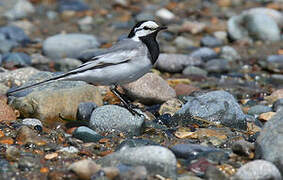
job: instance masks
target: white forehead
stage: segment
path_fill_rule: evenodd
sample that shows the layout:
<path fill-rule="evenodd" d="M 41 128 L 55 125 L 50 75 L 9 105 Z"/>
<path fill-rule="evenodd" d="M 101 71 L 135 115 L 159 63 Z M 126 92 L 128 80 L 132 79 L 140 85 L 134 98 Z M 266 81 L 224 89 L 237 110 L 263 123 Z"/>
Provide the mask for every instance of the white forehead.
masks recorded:
<path fill-rule="evenodd" d="M 155 28 L 159 27 L 158 24 L 153 21 L 147 21 L 143 23 L 139 26 L 142 28 L 146 26 L 147 27 L 151 28 Z"/>

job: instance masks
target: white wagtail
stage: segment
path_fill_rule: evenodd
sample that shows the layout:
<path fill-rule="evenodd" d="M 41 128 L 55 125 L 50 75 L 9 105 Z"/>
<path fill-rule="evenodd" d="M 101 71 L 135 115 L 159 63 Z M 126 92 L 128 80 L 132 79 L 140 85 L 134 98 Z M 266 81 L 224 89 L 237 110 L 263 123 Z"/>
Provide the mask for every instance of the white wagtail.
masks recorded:
<path fill-rule="evenodd" d="M 109 85 L 111 90 L 122 102 L 131 113 L 138 113 L 133 110 L 117 89 L 117 85 L 119 85 L 132 82 L 138 79 L 148 72 L 149 72 L 157 60 L 159 55 L 159 45 L 155 38 L 160 30 L 166 29 L 166 27 L 158 26 L 158 24 L 153 21 L 141 21 L 136 24 L 129 33 L 128 37 L 118 42 L 108 49 L 95 53 L 97 55 L 86 58 L 89 61 L 68 72 L 34 84 L 18 88 L 7 92 L 8 95 L 24 89 L 34 87 L 43 84 L 61 80 L 66 81 L 66 80 L 75 81 L 84 81 L 96 85 Z"/>

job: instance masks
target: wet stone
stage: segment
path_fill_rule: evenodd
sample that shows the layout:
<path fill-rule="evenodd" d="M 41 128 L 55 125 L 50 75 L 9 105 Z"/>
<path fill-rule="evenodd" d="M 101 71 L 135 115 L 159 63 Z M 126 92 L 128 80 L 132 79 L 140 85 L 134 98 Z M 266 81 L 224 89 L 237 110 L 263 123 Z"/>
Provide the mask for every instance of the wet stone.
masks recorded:
<path fill-rule="evenodd" d="M 203 48 L 200 48 L 192 52 L 190 55 L 191 56 L 195 58 L 201 58 L 201 60 L 205 62 L 218 57 L 218 54 L 212 49 L 205 47 L 201 47 Z"/>
<path fill-rule="evenodd" d="M 93 130 L 89 128 L 84 126 L 81 126 L 77 128 L 73 133 L 73 137 L 74 137 L 83 141 L 84 142 L 97 142 L 102 138 L 104 137 L 102 136 Z"/>

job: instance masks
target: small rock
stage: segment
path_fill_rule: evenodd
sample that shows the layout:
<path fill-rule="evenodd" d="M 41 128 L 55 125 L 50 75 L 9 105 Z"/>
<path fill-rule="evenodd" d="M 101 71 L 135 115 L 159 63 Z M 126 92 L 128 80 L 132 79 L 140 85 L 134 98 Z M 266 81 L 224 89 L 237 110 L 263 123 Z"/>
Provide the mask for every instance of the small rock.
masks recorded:
<path fill-rule="evenodd" d="M 206 93 L 195 97 L 187 96 L 187 103 L 171 118 L 176 118 L 176 121 L 180 121 L 184 123 L 189 123 L 186 121 L 192 121 L 191 117 L 194 116 L 202 118 L 206 120 L 211 121 L 215 123 L 220 123 L 228 127 L 231 127 L 239 129 L 247 129 L 246 118 L 242 110 L 239 105 L 235 99 L 230 93 L 223 91 L 211 91 L 213 92 Z"/>
<path fill-rule="evenodd" d="M 227 42 L 228 40 L 228 33 L 225 31 L 217 31 L 213 33 L 214 37 L 215 37 L 222 41 L 223 42 Z"/>
<path fill-rule="evenodd" d="M 276 100 L 273 104 L 273 109 L 276 113 L 279 109 L 282 109 L 283 107 L 283 99 L 280 99 Z"/>
<path fill-rule="evenodd" d="M 26 67 L 24 68 L 20 68 L 15 70 L 9 71 L 4 72 L 0 73 L 0 82 L 2 82 L 7 85 L 11 86 L 11 84 L 14 85 L 20 86 L 24 84 L 30 78 L 34 75 L 38 73 L 39 71 L 37 69 L 30 67 Z"/>
<path fill-rule="evenodd" d="M 187 32 L 187 31 L 193 34 L 197 34 L 203 32 L 206 27 L 206 24 L 201 22 L 195 21 L 186 21 L 182 24 L 181 31 Z"/>
<path fill-rule="evenodd" d="M 0 53 L 7 53 L 11 51 L 11 50 L 19 45 L 18 43 L 12 40 L 0 40 Z"/>
<path fill-rule="evenodd" d="M 170 11 L 167 9 L 164 8 L 157 10 L 155 14 L 156 16 L 164 20 L 170 21 L 175 19 L 175 15 Z"/>
<path fill-rule="evenodd" d="M 266 121 L 270 120 L 273 116 L 274 115 L 277 113 L 273 112 L 265 112 L 267 113 L 263 113 L 259 115 L 258 119 L 262 121 Z"/>
<path fill-rule="evenodd" d="M 4 16 L 8 18 L 10 20 L 12 20 L 24 18 L 29 16 L 35 12 L 35 9 L 33 5 L 29 1 L 25 0 L 18 0 L 16 4 L 15 4 L 13 8 L 6 12 Z"/>
<path fill-rule="evenodd" d="M 239 168 L 237 172 L 232 178 L 232 180 L 243 180 L 250 179 L 259 180 L 266 179 L 281 180 L 282 178 L 282 177 L 279 171 L 275 165 L 270 162 L 263 160 L 256 160 L 249 162 L 240 168 Z"/>
<path fill-rule="evenodd" d="M 203 152 L 214 151 L 222 151 L 222 150 L 215 148 L 201 145 L 197 144 L 177 144 L 170 148 L 177 158 L 189 159 L 193 159 L 197 157 L 198 155 L 199 154 Z"/>
<path fill-rule="evenodd" d="M 16 139 L 19 143 L 26 144 L 30 143 L 33 144 L 39 144 L 37 145 L 44 143 L 45 145 L 45 142 L 38 136 L 36 132 L 27 126 L 21 126 L 18 130 L 17 134 Z"/>
<path fill-rule="evenodd" d="M 283 72 L 283 55 L 269 55 L 267 58 L 267 68 L 271 71 L 281 73 Z"/>
<path fill-rule="evenodd" d="M 18 27 L 14 26 L 5 26 L 0 28 L 0 34 L 5 34 L 3 35 L 7 38 L 6 39 L 15 41 L 19 43 L 23 43 L 30 42 L 30 41 L 29 37 L 25 34 L 24 30 Z"/>
<path fill-rule="evenodd" d="M 100 159 L 98 159 L 97 163 L 102 165 L 105 166 L 116 166 L 119 164 L 125 164 L 129 165 L 134 166 L 140 165 L 145 166 L 150 175 L 154 175 L 159 174 L 162 176 L 174 179 L 176 179 L 176 163 L 177 163 L 176 159 L 174 155 L 171 151 L 166 148 L 159 146 L 143 146 L 141 147 L 131 148 L 127 148 L 108 155 Z"/>
<path fill-rule="evenodd" d="M 190 75 L 194 75 L 206 77 L 207 75 L 207 71 L 204 70 L 195 66 L 188 66 L 183 70 L 182 74 L 189 76 Z"/>
<path fill-rule="evenodd" d="M 226 60 L 231 61 L 240 60 L 241 58 L 241 57 L 238 53 L 233 47 L 228 46 L 224 46 L 221 48 L 220 57 Z"/>
<path fill-rule="evenodd" d="M 99 171 L 102 168 L 93 161 L 89 159 L 83 159 L 85 160 L 80 160 L 71 164 L 68 169 L 72 171 L 81 179 L 91 179 L 91 176 L 95 173 Z"/>
<path fill-rule="evenodd" d="M 229 34 L 232 39 L 237 40 L 248 38 L 252 38 L 256 40 L 278 41 L 280 40 L 280 30 L 273 18 L 265 14 L 261 13 L 250 13 L 244 12 L 240 15 L 231 17 L 228 22 L 228 30 Z M 270 28 L 265 28 L 268 27 Z"/>
<path fill-rule="evenodd" d="M 91 35 L 72 33 L 74 34 L 60 34 L 52 36 L 46 39 L 43 43 L 43 51 L 46 56 L 56 59 L 68 57 L 71 58 L 78 58 L 81 52 L 85 50 L 90 49 L 97 48 L 100 44 L 97 39 L 97 38 Z"/>
<path fill-rule="evenodd" d="M 70 58 L 64 58 L 62 59 L 61 59 L 57 61 L 55 61 L 54 68 L 57 71 L 63 72 L 67 72 L 76 68 L 82 64 L 83 63 L 79 60 Z"/>
<path fill-rule="evenodd" d="M 256 106 L 252 106 L 248 111 L 248 114 L 253 115 L 258 115 L 264 113 L 273 111 L 271 110 L 273 109 L 269 107 L 264 105 L 254 105 Z"/>
<path fill-rule="evenodd" d="M 142 11 L 141 13 L 137 14 L 135 18 L 136 18 L 137 21 L 142 21 L 151 19 L 154 20 L 155 18 L 153 14 L 149 12 L 144 12 Z"/>
<path fill-rule="evenodd" d="M 189 47 L 194 46 L 194 42 L 193 41 L 182 36 L 178 36 L 174 41 L 174 45 L 175 43 L 177 47 L 180 48 L 184 48 L 184 49 Z"/>
<path fill-rule="evenodd" d="M 41 126 L 42 127 L 43 126 L 42 123 L 39 119 L 31 118 L 26 118 L 22 120 L 22 124 L 26 126 L 30 126 L 34 127 L 37 126 Z"/>
<path fill-rule="evenodd" d="M 171 116 L 175 114 L 182 106 L 183 105 L 182 101 L 178 100 L 180 99 L 172 98 L 174 99 L 171 99 L 167 101 L 160 106 L 159 113 L 161 115 L 166 114 L 170 114 Z"/>
<path fill-rule="evenodd" d="M 154 145 L 158 145 L 158 144 L 150 140 L 138 138 L 139 139 L 127 139 L 122 142 L 122 143 L 117 146 L 116 151 L 117 151 L 128 148 L 138 147 L 145 146 Z"/>
<path fill-rule="evenodd" d="M 102 136 L 93 130 L 89 128 L 84 126 L 81 126 L 79 127 L 73 132 L 73 136 L 78 139 L 82 140 L 84 142 L 97 142 L 102 138 L 104 137 Z"/>
<path fill-rule="evenodd" d="M 251 143 L 243 140 L 238 140 L 240 141 L 233 142 L 232 147 L 232 151 L 237 154 L 243 156 L 247 157 L 251 159 L 255 158 L 254 157 L 254 144 Z"/>
<path fill-rule="evenodd" d="M 205 63 L 205 70 L 209 72 L 210 73 L 221 73 L 230 72 L 228 71 L 232 70 L 233 66 L 231 66 L 231 65 L 227 60 L 223 59 L 213 59 Z"/>
<path fill-rule="evenodd" d="M 256 141 L 255 146 L 256 159 L 263 159 L 276 164 L 277 167 L 282 174 L 283 171 L 283 157 L 281 151 L 282 153 L 283 146 L 281 142 L 283 135 L 282 131 L 283 133 L 282 127 L 283 129 L 283 123 L 282 119 L 283 115 L 283 111 L 279 110 L 270 120 L 265 123 L 264 128 L 260 131 L 260 135 L 258 137 Z M 269 172 L 261 170 L 262 174 L 264 172 Z"/>
<path fill-rule="evenodd" d="M 24 30 L 25 34 L 27 35 L 31 35 L 37 28 L 34 24 L 29 21 L 25 20 L 20 20 L 18 21 L 14 21 L 10 23 L 10 25 L 18 27 Z"/>
<path fill-rule="evenodd" d="M 208 61 L 210 60 L 218 57 L 218 54 L 212 49 L 205 47 L 201 48 L 200 48 L 192 52 L 190 55 L 191 56 L 195 58 L 199 58 L 203 61 Z"/>
<path fill-rule="evenodd" d="M 89 9 L 89 6 L 82 1 L 80 0 L 60 0 L 58 3 L 58 8 L 59 12 L 68 11 L 85 11 Z"/>
<path fill-rule="evenodd" d="M 92 113 L 91 118 L 89 124 L 90 128 L 91 128 L 99 132 L 113 132 L 118 133 L 122 132 L 127 134 L 138 135 L 141 133 L 142 129 L 141 130 L 144 121 L 144 117 L 136 115 L 134 115 L 125 108 L 119 106 L 113 105 L 107 105 L 96 108 Z"/>
<path fill-rule="evenodd" d="M 94 102 L 82 102 L 84 103 L 80 103 L 78 107 L 77 114 L 77 120 L 82 121 L 87 121 L 87 123 L 90 119 L 92 113 L 94 109 L 98 107 Z"/>
<path fill-rule="evenodd" d="M 202 38 L 200 43 L 201 43 L 202 46 L 213 47 L 217 47 L 222 45 L 223 44 L 221 40 L 215 37 L 211 36 L 206 36 Z"/>
<path fill-rule="evenodd" d="M 19 160 L 21 155 L 20 152 L 20 151 L 17 147 L 13 146 L 10 146 L 6 149 L 5 156 L 9 161 L 17 161 Z"/>
<path fill-rule="evenodd" d="M 194 86 L 186 84 L 179 84 L 175 86 L 174 89 L 176 93 L 177 96 L 184 95 L 186 95 L 187 96 L 196 91 L 199 91 L 200 89 Z"/>
<path fill-rule="evenodd" d="M 67 153 L 71 154 L 74 153 L 78 153 L 79 151 L 76 147 L 72 146 L 67 146 L 69 147 L 64 147 L 58 150 L 58 152 Z"/>
<path fill-rule="evenodd" d="M 160 54 L 155 66 L 160 70 L 162 71 L 174 73 L 178 72 L 182 72 L 182 70 L 186 67 L 190 65 L 193 66 L 197 66 L 201 64 L 201 60 L 200 57 L 194 57 L 182 54 Z"/>
<path fill-rule="evenodd" d="M 119 178 L 124 179 L 139 180 L 143 179 L 147 179 L 148 175 L 147 169 L 143 166 L 136 166 L 138 167 L 130 168 L 128 171 L 120 173 Z"/>
<path fill-rule="evenodd" d="M 7 104 L 7 98 L 3 96 L 0 96 L 0 122 L 3 121 L 12 121 L 17 119 L 17 116 L 14 110 L 8 105 Z"/>
<path fill-rule="evenodd" d="M 176 94 L 173 88 L 170 87 L 166 81 L 159 76 L 153 73 L 148 73 L 136 81 L 128 84 L 122 85 L 122 87 L 125 91 L 128 96 L 133 99 L 138 99 L 141 103 L 148 104 L 156 104 L 164 102 L 172 98 L 176 97 Z"/>
<path fill-rule="evenodd" d="M 93 18 L 91 16 L 87 16 L 83 18 L 78 21 L 79 26 L 82 31 L 90 31 L 92 28 Z"/>
<path fill-rule="evenodd" d="M 30 56 L 24 53 L 18 52 L 16 53 L 8 53 L 3 56 L 3 61 L 2 59 L 4 66 L 9 67 L 15 67 L 13 66 L 21 67 L 30 66 L 31 64 L 31 60 Z"/>

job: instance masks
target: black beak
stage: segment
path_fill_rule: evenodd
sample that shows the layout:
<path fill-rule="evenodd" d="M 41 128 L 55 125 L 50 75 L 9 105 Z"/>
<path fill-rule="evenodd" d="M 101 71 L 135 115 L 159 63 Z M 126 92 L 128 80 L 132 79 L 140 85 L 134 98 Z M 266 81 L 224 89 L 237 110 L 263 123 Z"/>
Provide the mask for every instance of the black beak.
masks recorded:
<path fill-rule="evenodd" d="M 158 31 L 165 30 L 168 28 L 165 26 L 161 26 L 157 28 Z"/>

